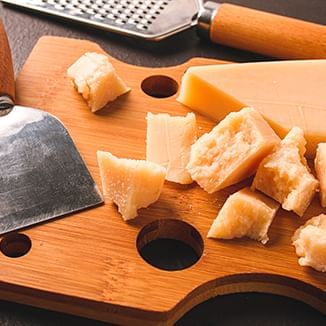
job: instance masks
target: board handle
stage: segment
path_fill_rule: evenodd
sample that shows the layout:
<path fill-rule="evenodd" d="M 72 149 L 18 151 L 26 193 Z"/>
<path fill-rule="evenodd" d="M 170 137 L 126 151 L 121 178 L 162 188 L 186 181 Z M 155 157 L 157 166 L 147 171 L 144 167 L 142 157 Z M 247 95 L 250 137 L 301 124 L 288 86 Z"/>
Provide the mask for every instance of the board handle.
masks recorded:
<path fill-rule="evenodd" d="M 0 18 L 0 110 L 8 109 L 13 106 L 13 102 L 15 98 L 15 91 L 14 74 L 12 61 L 10 48 L 8 40 L 4 26 Z"/>
<path fill-rule="evenodd" d="M 213 2 L 207 1 L 202 9 L 199 19 L 198 25 L 200 32 L 210 38 L 213 42 L 243 50 L 254 52 L 268 56 L 283 59 L 317 59 L 326 58 L 326 26 L 274 14 L 230 4 L 220 4 Z"/>

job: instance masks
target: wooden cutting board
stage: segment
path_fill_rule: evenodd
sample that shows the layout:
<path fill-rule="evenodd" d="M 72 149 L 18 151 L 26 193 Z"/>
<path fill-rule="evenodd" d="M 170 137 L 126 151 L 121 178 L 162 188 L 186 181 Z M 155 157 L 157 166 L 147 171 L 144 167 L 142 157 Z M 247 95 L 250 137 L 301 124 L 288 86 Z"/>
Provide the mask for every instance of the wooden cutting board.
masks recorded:
<path fill-rule="evenodd" d="M 11 258 L 0 253 L 0 297 L 3 299 L 115 323 L 147 325 L 172 324 L 195 305 L 211 297 L 227 293 L 247 291 L 259 291 L 286 295 L 303 301 L 326 313 L 325 298 L 326 274 L 299 265 L 290 239 L 295 230 L 309 218 L 323 212 L 316 197 L 303 218 L 282 210 L 279 211 L 269 230 L 270 241 L 265 245 L 249 239 L 240 239 L 227 241 L 207 239 L 205 235 L 228 195 L 249 184 L 249 180 L 240 184 L 210 195 L 195 185 L 183 186 L 166 182 L 159 200 L 148 208 L 140 210 L 138 218 L 128 223 L 124 222 L 117 212 L 116 207 L 109 201 L 104 205 L 21 231 L 31 240 L 32 246 L 28 253 L 18 258 Z M 19 104 L 41 108 L 55 115 L 65 124 L 99 187 L 101 186 L 96 157 L 96 150 L 107 150 L 118 156 L 145 160 L 146 115 L 149 110 L 154 113 L 165 112 L 175 115 L 184 115 L 189 111 L 175 100 L 176 95 L 165 98 L 159 98 L 148 95 L 142 90 L 142 86 L 148 93 L 161 96 L 173 91 L 177 85 L 161 76 L 171 77 L 179 86 L 183 72 L 191 65 L 220 63 L 210 59 L 194 59 L 179 66 L 166 68 L 146 68 L 133 66 L 111 59 L 118 73 L 132 89 L 128 95 L 122 97 L 96 114 L 91 113 L 80 95 L 76 93 L 66 75 L 67 67 L 86 51 L 104 52 L 97 44 L 86 41 L 54 37 L 44 37 L 38 42 L 17 79 L 17 100 Z M 187 269 L 176 271 L 165 271 L 152 266 L 142 259 L 136 247 L 158 237 L 167 237 L 183 240 L 199 252 L 204 249 L 198 262 Z M 214 123 L 197 114 L 200 135 L 211 129 Z M 190 229 L 189 225 L 199 232 L 203 241 Z M 150 76 L 157 76 L 152 81 L 142 82 Z"/>

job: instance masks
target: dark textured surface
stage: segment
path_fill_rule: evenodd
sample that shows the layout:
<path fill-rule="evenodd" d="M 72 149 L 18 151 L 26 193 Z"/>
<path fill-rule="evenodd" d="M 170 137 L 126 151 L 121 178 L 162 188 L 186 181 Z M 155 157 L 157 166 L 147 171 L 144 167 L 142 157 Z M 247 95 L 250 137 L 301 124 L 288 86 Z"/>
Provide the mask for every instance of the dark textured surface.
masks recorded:
<path fill-rule="evenodd" d="M 246 294 L 240 294 L 226 295 L 214 298 L 196 307 L 186 314 L 182 319 L 177 322 L 176 326 L 184 326 L 188 325 L 199 326 L 209 325 L 234 326 L 325 326 L 326 319 L 323 315 L 313 309 L 298 301 L 275 295 L 256 293 Z M 105 323 L 44 310 L 2 301 L 0 304 L 0 326 L 55 326 L 59 325 L 98 326 L 102 326 L 106 325 Z"/>
<path fill-rule="evenodd" d="M 111 55 L 121 60 L 135 65 L 152 66 L 164 66 L 175 65 L 195 56 L 199 56 L 238 61 L 254 61 L 267 59 L 261 56 L 221 47 L 199 39 L 196 34 L 195 30 L 189 30 L 173 37 L 161 43 L 149 43 L 109 34 L 25 11 L 5 7 L 2 12 L 13 54 L 15 70 L 18 73 L 39 37 L 43 35 L 53 35 L 92 40 L 98 43 Z M 326 318 L 321 313 L 300 302 L 283 297 L 265 294 L 236 294 L 214 298 L 196 307 L 181 320 L 179 325 L 309 325 L 326 325 Z M 23 325 L 27 326 L 44 325 L 103 325 L 103 323 L 6 302 L 0 300 L 0 325 Z M 326 0 L 239 0 L 229 2 L 267 11 L 307 20 L 318 23 L 326 24 Z"/>

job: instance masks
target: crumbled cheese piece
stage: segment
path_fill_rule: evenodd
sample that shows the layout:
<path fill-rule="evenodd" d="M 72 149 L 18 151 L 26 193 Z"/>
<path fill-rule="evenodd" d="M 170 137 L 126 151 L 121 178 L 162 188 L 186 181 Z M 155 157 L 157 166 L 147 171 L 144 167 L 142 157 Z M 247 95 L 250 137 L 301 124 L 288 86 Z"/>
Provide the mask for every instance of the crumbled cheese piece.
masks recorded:
<path fill-rule="evenodd" d="M 144 208 L 155 202 L 159 197 L 163 187 L 166 173 L 166 169 L 158 164 L 142 160 L 137 160 L 121 158 L 117 158 L 109 152 L 98 151 L 97 155 L 104 195 L 113 201 L 118 207 L 120 213 L 125 220 L 134 219 L 137 215 L 138 208 Z"/>
<path fill-rule="evenodd" d="M 301 266 L 310 266 L 315 269 L 322 272 L 326 272 L 326 214 L 321 214 L 310 219 L 302 226 L 296 230 L 292 238 L 293 244 L 296 250 L 296 254 L 300 257 L 298 261 Z"/>
<path fill-rule="evenodd" d="M 260 164 L 253 182 L 253 188 L 258 189 L 282 204 L 284 210 L 293 211 L 300 216 L 303 215 L 310 203 L 318 187 L 318 182 L 310 172 L 304 155 L 305 151 L 305 141 L 302 129 L 295 126 L 274 150 Z"/>
<path fill-rule="evenodd" d="M 186 168 L 190 158 L 190 147 L 196 140 L 196 119 L 194 113 L 188 113 L 185 117 L 179 116 L 171 116 L 168 114 L 157 114 L 147 113 L 147 129 L 146 152 L 146 160 L 157 163 L 163 166 L 167 169 L 166 180 L 182 184 L 188 184 L 194 182 Z"/>
<path fill-rule="evenodd" d="M 245 236 L 260 241 L 264 244 L 269 240 L 267 233 L 270 225 L 280 205 L 275 201 L 260 193 L 252 190 L 249 188 L 245 188 L 229 196 L 212 225 L 208 233 L 208 238 L 219 238 L 226 239 L 239 238 Z"/>
<path fill-rule="evenodd" d="M 191 148 L 190 160 L 187 166 L 191 176 L 201 187 L 209 193 L 211 193 L 236 183 L 252 175 L 256 170 L 261 160 L 280 142 L 279 138 L 268 124 L 257 111 L 251 108 L 245 108 L 238 112 L 231 113 L 208 133 L 201 136 Z"/>
<path fill-rule="evenodd" d="M 130 90 L 116 73 L 115 69 L 109 61 L 108 57 L 105 55 L 92 52 L 87 52 L 74 63 L 67 70 L 68 77 L 70 77 L 76 89 L 83 97 L 86 101 L 92 112 L 94 112 L 104 107 L 107 103 L 115 100 L 119 96 L 129 91 Z"/>

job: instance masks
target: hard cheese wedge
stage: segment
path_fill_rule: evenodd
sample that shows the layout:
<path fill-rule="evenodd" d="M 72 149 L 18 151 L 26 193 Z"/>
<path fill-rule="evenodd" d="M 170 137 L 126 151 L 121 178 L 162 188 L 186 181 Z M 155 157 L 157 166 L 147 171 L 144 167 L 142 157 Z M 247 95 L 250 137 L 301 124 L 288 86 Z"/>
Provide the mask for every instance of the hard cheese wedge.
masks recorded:
<path fill-rule="evenodd" d="M 114 68 L 106 55 L 90 52 L 86 53 L 68 68 L 67 74 L 71 79 L 77 90 L 83 97 L 86 101 L 92 112 L 94 112 L 104 107 L 109 102 L 113 101 L 119 96 L 129 91 L 130 90 L 116 73 Z"/>
<path fill-rule="evenodd" d="M 321 205 L 322 207 L 326 207 L 326 143 L 321 143 L 319 144 L 318 145 L 315 160 L 315 168 L 318 180 L 319 180 L 320 184 L 320 193 L 319 191 Z"/>
<path fill-rule="evenodd" d="M 189 68 L 183 77 L 178 101 L 199 112 L 217 121 L 222 120 L 230 111 L 237 111 L 246 106 L 251 106 L 261 112 L 280 137 L 284 137 L 294 125 L 303 128 L 307 143 L 307 156 L 314 156 L 317 144 L 326 140 L 326 129 L 323 124 L 326 119 L 326 98 L 325 94 L 326 76 L 326 60 L 294 60 L 292 61 L 251 63 L 201 66 Z"/>
<path fill-rule="evenodd" d="M 108 152 L 98 151 L 97 155 L 104 195 L 113 201 L 117 206 L 124 220 L 129 220 L 137 217 L 137 210 L 148 206 L 159 198 L 165 179 L 166 171 L 164 167 L 154 163 L 141 160 L 137 160 L 118 158 Z"/>
<path fill-rule="evenodd" d="M 282 207 L 286 210 L 293 211 L 301 217 L 309 205 L 318 187 L 318 182 L 310 172 L 304 155 L 305 151 L 305 140 L 302 129 L 294 127 L 275 149 L 261 162 L 258 169 L 253 182 L 253 187 L 263 192 L 282 204 Z"/>
<path fill-rule="evenodd" d="M 245 188 L 229 196 L 212 225 L 208 233 L 208 237 L 213 238 L 219 238 L 226 239 L 239 238 L 245 236 L 260 241 L 264 244 L 269 240 L 267 232 L 272 221 L 280 205 L 275 201 L 258 192 L 250 190 L 250 188 Z"/>
<path fill-rule="evenodd" d="M 231 113 L 208 133 L 201 136 L 191 148 L 190 160 L 186 168 L 190 172 L 192 179 L 196 181 L 201 187 L 209 193 L 211 193 L 238 182 L 248 177 L 256 171 L 261 160 L 280 142 L 279 138 L 268 124 L 258 112 L 251 108 L 245 108 L 238 112 Z"/>
<path fill-rule="evenodd" d="M 302 266 L 310 266 L 319 271 L 326 272 L 326 214 L 322 214 L 312 218 L 305 223 L 305 225 L 296 230 L 292 238 L 293 244 L 296 249 L 296 253 L 299 257 L 299 264 Z"/>
<path fill-rule="evenodd" d="M 194 113 L 188 113 L 185 117 L 175 116 L 171 116 L 168 114 L 157 114 L 147 113 L 147 129 L 146 152 L 146 159 L 149 161 L 160 164 L 167 169 L 166 179 L 170 181 L 182 184 L 189 184 L 193 181 L 189 173 L 186 168 L 190 158 L 190 147 L 196 140 L 196 136 L 197 132 L 196 127 L 196 119 Z"/>

